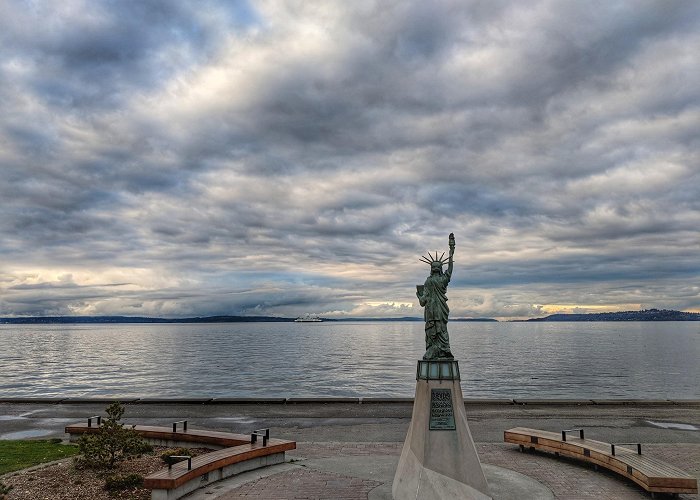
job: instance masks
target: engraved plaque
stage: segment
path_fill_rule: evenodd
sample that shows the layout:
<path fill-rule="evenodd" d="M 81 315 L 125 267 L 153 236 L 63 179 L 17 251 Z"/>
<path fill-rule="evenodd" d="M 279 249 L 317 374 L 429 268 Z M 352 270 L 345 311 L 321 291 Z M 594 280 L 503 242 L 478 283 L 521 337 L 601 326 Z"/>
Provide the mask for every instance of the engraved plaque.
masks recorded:
<path fill-rule="evenodd" d="M 451 389 L 431 389 L 431 398 L 430 413 L 429 430 L 455 430 L 454 410 L 453 412 Z"/>

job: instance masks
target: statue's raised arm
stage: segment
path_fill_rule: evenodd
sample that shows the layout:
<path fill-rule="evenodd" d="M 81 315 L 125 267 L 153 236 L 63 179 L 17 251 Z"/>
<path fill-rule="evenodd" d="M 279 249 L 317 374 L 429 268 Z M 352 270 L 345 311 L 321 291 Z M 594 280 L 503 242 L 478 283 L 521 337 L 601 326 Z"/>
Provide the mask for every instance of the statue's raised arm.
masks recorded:
<path fill-rule="evenodd" d="M 434 256 L 428 253 L 429 258 L 424 256 L 420 259 L 431 266 L 431 272 L 424 285 L 417 285 L 417 295 L 420 305 L 424 307 L 424 312 L 426 340 L 426 352 L 422 358 L 427 359 L 453 359 L 450 348 L 447 327 L 449 308 L 447 304 L 446 290 L 450 280 L 453 268 L 453 257 L 455 245 L 454 233 L 450 233 L 449 238 L 449 252 L 448 259 L 444 260 L 444 251 L 439 258 L 437 251 Z M 448 266 L 447 271 L 443 273 L 442 267 L 447 262 Z"/>
<path fill-rule="evenodd" d="M 448 266 L 446 274 L 450 279 L 453 269 L 453 258 L 455 247 L 455 242 L 454 233 L 450 233 L 448 241 L 449 247 L 449 253 Z"/>

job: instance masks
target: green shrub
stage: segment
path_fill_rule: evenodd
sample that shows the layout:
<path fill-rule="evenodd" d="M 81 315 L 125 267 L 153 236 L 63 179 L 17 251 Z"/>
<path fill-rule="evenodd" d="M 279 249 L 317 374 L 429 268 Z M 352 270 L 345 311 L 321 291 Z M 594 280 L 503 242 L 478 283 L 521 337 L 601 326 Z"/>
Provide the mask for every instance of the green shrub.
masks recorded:
<path fill-rule="evenodd" d="M 135 488 L 143 486 L 144 481 L 144 477 L 138 474 L 132 473 L 133 474 L 121 475 L 111 475 L 106 478 L 104 488 L 109 491 L 115 491 Z"/>
<path fill-rule="evenodd" d="M 173 456 L 194 456 L 189 449 L 185 448 L 179 448 L 175 449 L 169 449 L 162 452 L 160 456 L 162 461 L 166 464 L 170 464 L 179 461 L 176 459 L 174 460 L 170 458 Z"/>
<path fill-rule="evenodd" d="M 133 428 L 127 428 L 120 421 L 124 412 L 124 407 L 116 401 L 106 409 L 107 416 L 96 434 L 83 434 L 78 443 L 82 456 L 76 457 L 75 462 L 76 467 L 81 468 L 85 467 L 94 468 L 113 468 L 116 463 L 129 457 L 143 454 L 152 451 L 152 447 L 141 438 Z"/>

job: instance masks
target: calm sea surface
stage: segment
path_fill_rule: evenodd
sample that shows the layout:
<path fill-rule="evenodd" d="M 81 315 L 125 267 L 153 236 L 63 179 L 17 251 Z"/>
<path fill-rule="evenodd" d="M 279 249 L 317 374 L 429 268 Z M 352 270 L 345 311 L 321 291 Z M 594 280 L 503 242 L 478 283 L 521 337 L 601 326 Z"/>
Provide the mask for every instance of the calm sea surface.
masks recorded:
<path fill-rule="evenodd" d="M 418 322 L 328 323 L 281 323 L 62 325 L 0 325 L 0 397 L 99 396 L 138 397 L 307 397 L 316 396 L 411 397 L 414 393 L 416 360 L 424 353 L 423 324 Z M 460 364 L 465 398 L 700 398 L 700 322 L 502 323 L 449 323 L 452 350 Z"/>

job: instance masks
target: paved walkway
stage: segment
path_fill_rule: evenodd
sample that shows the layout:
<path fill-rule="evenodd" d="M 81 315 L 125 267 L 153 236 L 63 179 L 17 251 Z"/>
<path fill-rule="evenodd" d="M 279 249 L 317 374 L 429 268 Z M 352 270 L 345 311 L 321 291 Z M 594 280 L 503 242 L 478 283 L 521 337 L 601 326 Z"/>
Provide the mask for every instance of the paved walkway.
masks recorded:
<path fill-rule="evenodd" d="M 215 497 L 221 500 L 228 499 L 256 499 L 267 500 L 308 499 L 351 500 L 368 499 L 369 492 L 382 484 L 381 482 L 357 478 L 350 476 L 307 469 L 300 466 L 296 469 L 248 483 L 228 493 Z"/>
<path fill-rule="evenodd" d="M 316 499 L 371 500 L 389 499 L 393 475 L 401 450 L 402 443 L 353 443 L 325 442 L 321 443 L 298 443 L 298 449 L 287 455 L 295 461 L 280 467 L 256 472 L 216 484 L 188 498 L 195 500 L 205 498 L 221 500 L 251 499 L 268 500 Z M 590 465 L 540 452 L 520 453 L 517 446 L 507 444 L 479 443 L 477 446 L 482 463 L 495 465 L 529 476 L 549 488 L 557 499 L 576 500 L 626 500 L 649 499 L 650 495 L 633 483 L 602 469 L 597 472 Z M 645 453 L 679 466 L 700 479 L 700 444 L 654 444 L 645 446 Z M 698 495 L 679 495 L 680 499 L 697 500 Z"/>

